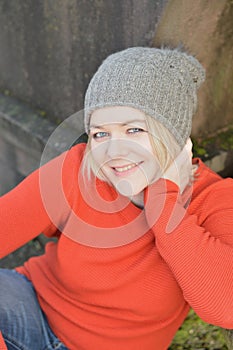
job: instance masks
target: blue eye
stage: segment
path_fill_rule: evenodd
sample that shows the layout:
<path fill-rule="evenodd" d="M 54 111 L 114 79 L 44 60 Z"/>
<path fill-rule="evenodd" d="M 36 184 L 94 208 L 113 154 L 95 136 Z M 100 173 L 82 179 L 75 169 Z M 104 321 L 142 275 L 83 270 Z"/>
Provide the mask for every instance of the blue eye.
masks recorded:
<path fill-rule="evenodd" d="M 140 128 L 134 127 L 135 128 L 131 128 L 126 131 L 131 134 L 137 133 L 144 132 L 144 130 Z"/>
<path fill-rule="evenodd" d="M 93 136 L 94 139 L 100 139 L 108 136 L 108 133 L 107 132 L 99 131 L 101 132 L 94 133 Z"/>

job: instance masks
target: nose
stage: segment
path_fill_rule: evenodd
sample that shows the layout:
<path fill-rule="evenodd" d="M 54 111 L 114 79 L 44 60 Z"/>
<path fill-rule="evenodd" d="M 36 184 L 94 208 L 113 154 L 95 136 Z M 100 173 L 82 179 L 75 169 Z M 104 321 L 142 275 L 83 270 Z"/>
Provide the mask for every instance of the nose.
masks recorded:
<path fill-rule="evenodd" d="M 129 149 L 129 145 L 127 145 L 127 141 L 122 139 L 116 138 L 111 138 L 108 143 L 107 153 L 110 159 L 115 158 L 123 157 L 127 156 Z"/>

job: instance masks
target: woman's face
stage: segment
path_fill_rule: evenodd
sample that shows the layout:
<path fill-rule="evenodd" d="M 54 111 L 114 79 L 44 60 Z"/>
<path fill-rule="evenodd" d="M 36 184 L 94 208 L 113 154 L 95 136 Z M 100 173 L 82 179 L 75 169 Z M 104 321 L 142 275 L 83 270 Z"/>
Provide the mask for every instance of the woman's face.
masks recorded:
<path fill-rule="evenodd" d="M 151 183 L 160 177 L 160 168 L 156 158 L 153 153 L 150 141 L 144 113 L 136 109 L 129 107 L 118 106 L 116 107 L 108 107 L 95 110 L 91 116 L 90 125 L 90 145 L 92 157 L 98 168 L 105 176 L 108 180 L 116 189 L 119 193 L 132 199 L 136 196 L 142 195 L 142 191 Z"/>

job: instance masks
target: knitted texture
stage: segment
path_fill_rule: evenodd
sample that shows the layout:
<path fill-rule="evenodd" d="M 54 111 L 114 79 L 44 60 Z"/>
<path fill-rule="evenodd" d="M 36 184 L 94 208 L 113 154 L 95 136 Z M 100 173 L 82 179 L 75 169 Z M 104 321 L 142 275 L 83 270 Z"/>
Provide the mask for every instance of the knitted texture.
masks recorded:
<path fill-rule="evenodd" d="M 133 242 L 117 248 L 95 248 L 82 244 L 66 235 L 73 226 L 73 232 L 88 237 L 90 226 L 95 231 L 97 236 L 111 234 L 112 230 L 122 235 L 121 227 L 126 229 L 125 235 L 141 230 L 148 229 L 145 216 L 146 212 L 137 208 L 131 202 L 121 210 L 110 213 L 88 203 L 85 193 L 96 196 L 89 188 L 80 187 L 80 175 L 86 144 L 80 144 L 71 148 L 65 156 L 63 154 L 28 176 L 21 184 L 1 198 L 0 233 L 0 258 L 16 249 L 42 232 L 49 236 L 57 236 L 58 228 L 51 223 L 51 211 L 57 215 L 62 226 L 58 243 L 53 242 L 47 243 L 45 254 L 31 259 L 17 271 L 25 274 L 32 282 L 42 308 L 54 333 L 69 349 L 102 350 L 161 350 L 168 349 L 172 339 L 188 312 L 190 304 L 198 315 L 207 322 L 225 328 L 233 328 L 233 306 L 232 299 L 233 281 L 232 277 L 233 217 L 232 199 L 233 187 L 233 179 L 222 179 L 202 163 L 198 161 L 198 176 L 193 185 L 193 194 L 186 214 L 182 221 L 171 234 L 165 233 L 165 226 L 171 219 L 171 207 L 181 209 L 179 201 L 176 201 L 177 191 L 167 183 L 167 193 L 160 217 L 152 229 Z M 98 194 L 106 204 L 115 206 L 115 196 L 108 184 L 97 179 Z M 45 176 L 48 197 L 55 203 L 47 212 L 41 191 L 41 170 Z M 61 185 L 62 196 L 57 193 L 57 186 Z M 158 200 L 155 196 L 154 202 L 155 216 Z M 68 203 L 71 216 L 64 211 Z M 77 216 L 77 220 L 72 220 L 73 213 Z M 0 324 L 4 322 L 0 313 Z"/>
<path fill-rule="evenodd" d="M 126 106 L 136 108 L 153 117 L 164 125 L 173 135 L 182 149 L 191 133 L 192 119 L 197 107 L 197 90 L 205 78 L 205 73 L 204 69 L 198 61 L 193 57 L 177 50 L 163 49 L 140 47 L 133 47 L 113 54 L 107 57 L 97 71 L 90 82 L 85 97 L 85 124 L 86 132 L 88 133 L 90 118 L 91 113 L 96 109 L 111 106 Z"/>

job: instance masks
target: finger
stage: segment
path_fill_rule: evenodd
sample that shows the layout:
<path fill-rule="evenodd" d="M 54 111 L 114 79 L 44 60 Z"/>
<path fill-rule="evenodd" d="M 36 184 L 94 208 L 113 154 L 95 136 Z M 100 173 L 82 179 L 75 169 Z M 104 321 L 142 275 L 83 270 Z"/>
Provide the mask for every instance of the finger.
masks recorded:
<path fill-rule="evenodd" d="M 185 148 L 187 150 L 188 154 L 189 154 L 193 155 L 192 150 L 193 144 L 190 138 L 189 137 L 186 143 Z"/>

